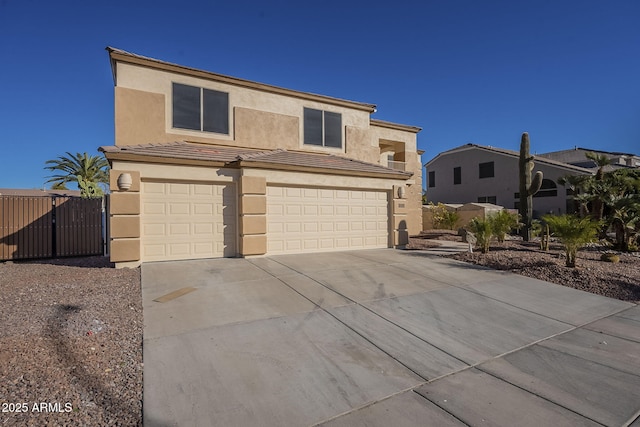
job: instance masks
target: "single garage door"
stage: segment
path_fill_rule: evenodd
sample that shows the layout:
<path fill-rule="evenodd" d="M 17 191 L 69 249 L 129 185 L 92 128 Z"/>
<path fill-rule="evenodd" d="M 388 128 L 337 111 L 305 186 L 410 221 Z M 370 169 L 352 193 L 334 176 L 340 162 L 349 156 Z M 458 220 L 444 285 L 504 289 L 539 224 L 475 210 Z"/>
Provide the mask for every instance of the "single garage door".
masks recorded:
<path fill-rule="evenodd" d="M 183 182 L 142 182 L 141 239 L 142 261 L 176 260 L 219 257 L 236 255 L 235 194 L 233 185 L 223 184 Z"/>
<path fill-rule="evenodd" d="M 389 240 L 389 212 L 387 191 L 374 191 L 267 186 L 267 255 L 303 252 L 374 248 L 387 248 Z"/>

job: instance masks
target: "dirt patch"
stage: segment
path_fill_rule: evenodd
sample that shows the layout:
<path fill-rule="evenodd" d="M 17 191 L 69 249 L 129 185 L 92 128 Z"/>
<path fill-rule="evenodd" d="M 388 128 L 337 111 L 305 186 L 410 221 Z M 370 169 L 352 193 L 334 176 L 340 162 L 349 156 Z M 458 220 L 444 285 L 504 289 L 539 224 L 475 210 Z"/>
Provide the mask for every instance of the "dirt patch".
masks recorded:
<path fill-rule="evenodd" d="M 139 269 L 113 269 L 105 257 L 88 257 L 24 262 L 0 263 L 0 378 L 0 394 L 5 411 L 0 413 L 0 425 L 40 426 L 48 425 L 142 425 L 142 310 Z"/>

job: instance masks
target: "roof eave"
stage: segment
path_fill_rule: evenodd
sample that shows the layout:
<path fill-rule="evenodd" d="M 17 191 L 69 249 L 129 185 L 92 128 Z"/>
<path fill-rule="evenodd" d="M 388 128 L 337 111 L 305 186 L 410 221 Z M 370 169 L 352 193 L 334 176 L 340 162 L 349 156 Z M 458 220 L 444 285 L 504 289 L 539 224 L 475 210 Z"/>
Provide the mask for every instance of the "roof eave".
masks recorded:
<path fill-rule="evenodd" d="M 118 161 L 141 162 L 162 164 L 185 165 L 203 166 L 212 167 L 228 167 L 228 162 L 210 160 L 196 159 L 172 156 L 172 157 L 163 156 L 145 155 L 133 153 L 103 151 L 104 155 L 110 163 L 115 160 Z"/>
<path fill-rule="evenodd" d="M 365 111 L 371 114 L 376 111 L 376 105 L 341 99 L 328 96 L 299 91 L 229 76 L 193 68 L 137 55 L 111 47 L 107 47 L 112 63 L 112 68 L 115 68 L 115 63 L 119 61 L 172 72 L 180 74 L 203 78 L 219 82 L 280 95 L 291 96 L 312 101 L 325 103 L 333 105 Z M 115 69 L 113 72 L 115 77 Z"/>
<path fill-rule="evenodd" d="M 240 160 L 236 162 L 239 167 L 246 168 L 266 169 L 275 170 L 318 173 L 337 175 L 379 178 L 386 178 L 391 179 L 406 180 L 412 177 L 414 173 L 406 172 L 376 172 L 366 171 L 348 170 L 329 168 L 315 167 L 276 163 L 255 161 Z"/>
<path fill-rule="evenodd" d="M 370 125 L 391 129 L 396 130 L 406 131 L 414 133 L 418 133 L 423 129 L 420 127 L 390 122 L 377 119 L 370 119 Z"/>

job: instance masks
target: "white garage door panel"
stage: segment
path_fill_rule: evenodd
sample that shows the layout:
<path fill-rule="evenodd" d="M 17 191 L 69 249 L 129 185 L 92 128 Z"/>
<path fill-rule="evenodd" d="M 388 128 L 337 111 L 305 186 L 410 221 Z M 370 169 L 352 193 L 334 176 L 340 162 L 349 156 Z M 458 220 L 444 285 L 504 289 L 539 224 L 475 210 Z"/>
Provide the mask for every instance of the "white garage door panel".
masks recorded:
<path fill-rule="evenodd" d="M 235 194 L 233 186 L 229 185 L 202 183 L 142 182 L 142 210 L 141 214 L 142 230 L 142 261 L 153 261 L 204 258 L 231 256 L 236 255 Z"/>
<path fill-rule="evenodd" d="M 268 255 L 312 251 L 323 251 L 370 248 L 387 248 L 389 239 L 388 230 L 388 206 L 387 193 L 383 191 L 372 191 L 325 189 L 267 186 L 267 227 Z"/>

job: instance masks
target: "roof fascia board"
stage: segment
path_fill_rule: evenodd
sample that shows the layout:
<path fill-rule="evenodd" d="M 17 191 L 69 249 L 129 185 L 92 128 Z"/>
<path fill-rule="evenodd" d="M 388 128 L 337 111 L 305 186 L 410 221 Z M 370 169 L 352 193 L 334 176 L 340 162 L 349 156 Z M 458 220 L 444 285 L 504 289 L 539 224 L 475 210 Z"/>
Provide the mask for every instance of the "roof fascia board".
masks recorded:
<path fill-rule="evenodd" d="M 396 130 L 406 131 L 414 133 L 418 133 L 423 129 L 420 127 L 389 122 L 376 119 L 370 119 L 370 125 L 380 127 Z"/>
<path fill-rule="evenodd" d="M 142 57 L 109 48 L 108 49 L 112 63 L 113 73 L 116 77 L 115 65 L 118 61 L 147 67 L 200 78 L 275 94 L 287 96 L 291 96 L 311 101 L 324 103 L 373 113 L 377 107 L 373 104 L 368 104 L 299 91 L 279 87 L 238 78 L 215 73 L 170 63 L 150 58 Z M 117 80 L 114 76 L 114 82 Z"/>

